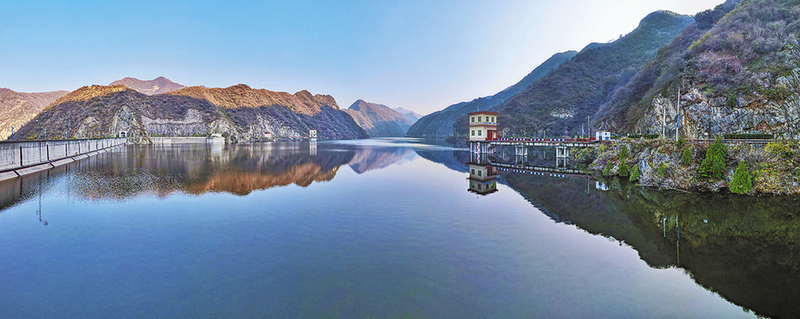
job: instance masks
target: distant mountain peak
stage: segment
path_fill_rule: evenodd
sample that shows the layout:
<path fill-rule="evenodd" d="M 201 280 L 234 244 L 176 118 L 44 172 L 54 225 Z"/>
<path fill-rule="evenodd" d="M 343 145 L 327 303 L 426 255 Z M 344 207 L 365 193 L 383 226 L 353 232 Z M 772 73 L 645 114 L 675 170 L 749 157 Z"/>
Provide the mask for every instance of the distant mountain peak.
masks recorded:
<path fill-rule="evenodd" d="M 186 87 L 185 86 L 174 82 L 162 76 L 160 76 L 152 80 L 146 81 L 131 77 L 127 77 L 113 82 L 108 86 L 118 85 L 122 85 L 147 95 L 155 95 L 167 92 L 179 90 Z"/>
<path fill-rule="evenodd" d="M 359 99 L 352 104 L 349 108 L 344 111 L 351 115 L 358 124 L 367 131 L 370 136 L 376 137 L 404 136 L 408 128 L 412 124 L 404 115 L 389 107 L 381 104 L 372 103 Z"/>

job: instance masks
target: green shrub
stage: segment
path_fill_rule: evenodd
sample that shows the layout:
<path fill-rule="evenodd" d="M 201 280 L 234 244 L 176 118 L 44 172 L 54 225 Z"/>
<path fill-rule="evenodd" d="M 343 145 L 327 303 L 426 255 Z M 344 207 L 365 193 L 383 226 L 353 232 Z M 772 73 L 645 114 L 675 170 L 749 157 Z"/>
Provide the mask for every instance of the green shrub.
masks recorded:
<path fill-rule="evenodd" d="M 680 136 L 677 142 L 677 147 L 678 149 L 683 148 L 686 144 L 686 142 L 682 135 Z"/>
<path fill-rule="evenodd" d="M 605 176 L 611 176 L 611 172 L 613 168 L 611 161 L 608 161 L 602 173 L 604 177 Z"/>
<path fill-rule="evenodd" d="M 692 154 L 690 147 L 686 147 L 683 152 L 682 157 L 681 159 L 683 164 L 687 166 L 691 164 L 691 152 Z"/>
<path fill-rule="evenodd" d="M 718 136 L 715 142 L 707 149 L 705 157 L 701 163 L 699 173 L 701 177 L 721 179 L 725 169 L 725 164 L 727 153 L 727 149 Z"/>
<path fill-rule="evenodd" d="M 634 164 L 631 169 L 630 178 L 629 176 L 629 181 L 638 181 L 640 176 L 640 172 L 638 164 Z"/>
<path fill-rule="evenodd" d="M 658 168 L 657 173 L 659 177 L 664 178 L 666 173 L 666 166 L 663 162 L 659 164 Z"/>
<path fill-rule="evenodd" d="M 626 177 L 629 175 L 629 169 L 624 159 L 620 163 L 620 167 L 618 172 L 619 176 Z"/>
<path fill-rule="evenodd" d="M 748 170 L 747 164 L 743 162 L 739 162 L 738 166 L 734 173 L 734 175 L 729 187 L 731 192 L 739 194 L 744 194 L 748 192 L 752 189 L 752 178 Z"/>
<path fill-rule="evenodd" d="M 793 152 L 787 143 L 776 142 L 774 143 L 768 143 L 765 147 L 766 150 L 776 155 L 781 156 L 785 158 L 789 158 L 793 157 Z"/>

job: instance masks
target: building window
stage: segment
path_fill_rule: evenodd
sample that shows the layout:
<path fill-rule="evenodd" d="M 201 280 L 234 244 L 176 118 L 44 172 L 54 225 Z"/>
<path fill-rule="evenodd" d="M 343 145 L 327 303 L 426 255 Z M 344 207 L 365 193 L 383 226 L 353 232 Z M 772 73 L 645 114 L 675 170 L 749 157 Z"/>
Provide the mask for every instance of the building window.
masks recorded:
<path fill-rule="evenodd" d="M 495 121 L 495 117 L 492 117 L 491 120 L 492 123 L 496 122 Z"/>
<path fill-rule="evenodd" d="M 476 135 L 481 136 L 482 134 L 482 130 L 478 130 L 477 132 L 478 134 Z"/>
<path fill-rule="evenodd" d="M 474 169 L 471 169 L 471 174 L 474 175 L 476 174 Z"/>
<path fill-rule="evenodd" d="M 478 120 L 476 121 L 481 122 L 481 116 L 478 116 Z"/>
<path fill-rule="evenodd" d="M 472 136 L 475 136 L 475 130 L 472 130 L 471 133 Z"/>
<path fill-rule="evenodd" d="M 475 116 L 471 117 L 471 122 L 475 122 L 475 117 L 473 117 Z"/>
<path fill-rule="evenodd" d="M 478 169 L 477 174 L 479 177 L 482 176 L 482 172 L 483 171 L 479 170 Z"/>

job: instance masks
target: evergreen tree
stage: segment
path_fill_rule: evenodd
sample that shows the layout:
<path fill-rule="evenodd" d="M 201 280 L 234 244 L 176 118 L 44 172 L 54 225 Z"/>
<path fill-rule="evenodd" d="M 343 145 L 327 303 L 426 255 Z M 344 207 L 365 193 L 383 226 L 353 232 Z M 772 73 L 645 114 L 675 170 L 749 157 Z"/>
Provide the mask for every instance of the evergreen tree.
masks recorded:
<path fill-rule="evenodd" d="M 623 161 L 628 158 L 629 153 L 626 145 L 624 144 L 623 143 L 622 149 L 620 155 L 620 160 Z"/>
<path fill-rule="evenodd" d="M 690 147 L 687 146 L 684 150 L 682 156 L 682 163 L 687 166 L 691 164 L 691 151 Z"/>
<path fill-rule="evenodd" d="M 632 166 L 632 167 L 629 179 L 629 181 L 638 181 L 640 176 L 640 172 L 638 164 L 636 164 Z"/>
<path fill-rule="evenodd" d="M 678 149 L 683 148 L 686 144 L 686 142 L 682 135 L 680 136 L 677 142 L 677 147 Z"/>
<path fill-rule="evenodd" d="M 611 172 L 613 168 L 611 161 L 609 161 L 603 171 L 603 176 L 611 176 Z"/>
<path fill-rule="evenodd" d="M 739 162 L 738 166 L 734 173 L 734 175 L 729 187 L 731 192 L 739 194 L 744 194 L 748 192 L 752 189 L 752 178 L 748 170 L 748 165 L 744 162 Z"/>
<path fill-rule="evenodd" d="M 626 160 L 628 156 L 628 151 L 627 146 L 623 144 L 622 149 L 620 155 L 620 165 L 619 170 L 618 172 L 619 176 L 625 177 L 629 175 L 629 168 L 626 163 Z"/>
<path fill-rule="evenodd" d="M 727 148 L 722 142 L 719 136 L 718 136 L 714 143 L 707 149 L 705 158 L 701 163 L 699 172 L 701 177 L 714 178 L 719 179 L 723 176 L 725 168 L 725 159 L 727 155 Z"/>
<path fill-rule="evenodd" d="M 665 171 L 666 167 L 664 163 L 662 162 L 661 162 L 658 167 L 657 172 L 658 176 L 662 178 L 664 178 L 666 173 Z"/>

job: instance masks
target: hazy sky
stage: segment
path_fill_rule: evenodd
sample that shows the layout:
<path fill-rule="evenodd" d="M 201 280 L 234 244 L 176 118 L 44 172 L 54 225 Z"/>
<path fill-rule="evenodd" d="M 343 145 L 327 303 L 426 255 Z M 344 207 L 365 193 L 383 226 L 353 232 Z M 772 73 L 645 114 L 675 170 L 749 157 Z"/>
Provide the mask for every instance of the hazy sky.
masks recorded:
<path fill-rule="evenodd" d="M 569 50 L 579 50 L 591 42 L 607 42 L 633 30 L 647 13 L 662 9 L 690 15 L 711 8 L 724 0 L 599 0 L 391 1 L 119 1 L 0 1 L 0 87 L 26 92 L 76 89 L 83 85 L 104 84 L 129 76 L 147 80 L 163 75 L 179 84 L 223 87 L 243 83 L 252 87 L 293 93 L 302 89 L 334 96 L 341 107 L 346 108 L 357 99 L 410 109 L 426 114 L 458 102 L 493 94 L 515 83 L 554 53 Z"/>

